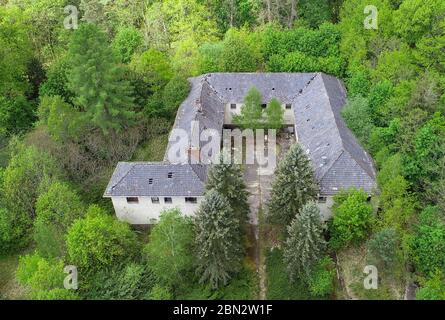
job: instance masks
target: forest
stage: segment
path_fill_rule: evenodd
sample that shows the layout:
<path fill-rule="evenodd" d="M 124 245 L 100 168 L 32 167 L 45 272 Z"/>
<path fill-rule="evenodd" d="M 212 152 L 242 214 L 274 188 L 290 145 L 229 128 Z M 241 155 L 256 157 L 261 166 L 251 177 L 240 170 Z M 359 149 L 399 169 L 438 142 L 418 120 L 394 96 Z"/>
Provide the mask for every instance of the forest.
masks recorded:
<path fill-rule="evenodd" d="M 0 0 L 0 299 L 259 299 L 404 299 L 406 286 L 414 283 L 416 300 L 445 300 L 445 2 L 441 0 L 41 0 Z M 323 72 L 342 79 L 348 91 L 348 103 L 341 112 L 347 124 L 375 161 L 379 191 L 370 203 L 362 190 L 344 190 L 336 195 L 332 219 L 323 227 L 315 204 L 316 190 L 306 155 L 298 146 L 292 148 L 278 168 L 270 202 L 262 217 L 262 259 L 266 272 L 266 287 L 262 289 L 254 263 L 247 253 L 251 246 L 246 229 L 247 195 L 240 168 L 233 165 L 217 165 L 211 170 L 205 199 L 195 219 L 185 217 L 177 210 L 166 211 L 150 232 L 137 230 L 116 219 L 111 201 L 101 197 L 118 161 L 162 161 L 177 108 L 190 92 L 189 77 L 211 72 Z M 379 269 L 379 289 L 363 289 L 363 266 L 373 264 Z M 64 289 L 65 265 L 77 265 L 79 272 L 79 290 Z M 370 3 L 376 10 L 373 28 L 366 25 Z M 295 178 L 295 186 L 287 182 L 290 175 Z"/>

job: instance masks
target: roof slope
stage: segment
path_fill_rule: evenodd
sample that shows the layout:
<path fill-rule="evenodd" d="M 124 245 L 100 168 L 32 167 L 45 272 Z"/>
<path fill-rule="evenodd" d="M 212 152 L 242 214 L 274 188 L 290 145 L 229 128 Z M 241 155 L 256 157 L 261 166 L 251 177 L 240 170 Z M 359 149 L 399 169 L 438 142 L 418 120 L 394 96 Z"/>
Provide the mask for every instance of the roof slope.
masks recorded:
<path fill-rule="evenodd" d="M 167 163 L 135 162 L 119 162 L 108 185 L 104 194 L 105 197 L 114 196 L 199 196 L 204 193 L 207 176 L 207 167 L 202 165 L 174 165 Z M 168 178 L 169 173 L 172 173 L 172 178 Z"/>
<path fill-rule="evenodd" d="M 347 127 L 341 115 L 341 110 L 346 102 L 346 93 L 342 84 L 337 78 L 323 74 L 318 74 L 294 100 L 296 106 L 294 110 L 298 140 L 303 146 L 312 161 L 316 177 L 320 184 L 322 194 L 332 194 L 342 188 L 357 187 L 369 192 L 376 188 L 375 173 L 372 160 L 360 145 L 352 133 Z M 339 172 L 344 169 L 343 173 L 348 172 L 339 176 Z"/>

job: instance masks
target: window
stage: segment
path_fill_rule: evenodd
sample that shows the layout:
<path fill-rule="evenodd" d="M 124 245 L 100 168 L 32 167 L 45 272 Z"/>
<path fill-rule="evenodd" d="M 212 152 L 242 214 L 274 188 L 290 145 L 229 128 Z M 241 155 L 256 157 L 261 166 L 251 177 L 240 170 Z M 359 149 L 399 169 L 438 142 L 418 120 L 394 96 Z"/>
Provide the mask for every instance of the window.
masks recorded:
<path fill-rule="evenodd" d="M 151 197 L 151 202 L 154 204 L 159 204 L 159 198 L 157 197 Z"/>
<path fill-rule="evenodd" d="M 326 203 L 327 199 L 326 197 L 320 196 L 318 198 L 318 203 Z"/>
<path fill-rule="evenodd" d="M 235 104 L 231 104 L 230 107 L 230 109 L 234 110 L 235 108 L 236 110 L 237 105 Z"/>
<path fill-rule="evenodd" d="M 172 198 L 170 197 L 164 197 L 164 203 L 169 204 L 173 203 L 172 202 Z"/>
<path fill-rule="evenodd" d="M 372 198 L 370 195 L 367 197 L 367 202 L 370 202 Z"/>
<path fill-rule="evenodd" d="M 264 110 L 267 106 L 267 104 L 262 104 L 261 106 Z"/>
<path fill-rule="evenodd" d="M 285 107 L 287 109 L 291 109 L 292 107 L 292 105 L 290 104 L 286 104 Z"/>
<path fill-rule="evenodd" d="M 149 178 L 149 185 L 153 184 L 153 178 Z"/>
<path fill-rule="evenodd" d="M 126 198 L 127 202 L 127 203 L 131 204 L 135 204 L 139 203 L 139 201 L 138 197 L 128 197 Z"/>
<path fill-rule="evenodd" d="M 168 178 L 172 178 L 173 177 L 173 173 L 171 172 L 168 173 Z"/>
<path fill-rule="evenodd" d="M 185 202 L 187 203 L 196 204 L 197 202 L 197 198 L 195 197 L 185 197 Z"/>

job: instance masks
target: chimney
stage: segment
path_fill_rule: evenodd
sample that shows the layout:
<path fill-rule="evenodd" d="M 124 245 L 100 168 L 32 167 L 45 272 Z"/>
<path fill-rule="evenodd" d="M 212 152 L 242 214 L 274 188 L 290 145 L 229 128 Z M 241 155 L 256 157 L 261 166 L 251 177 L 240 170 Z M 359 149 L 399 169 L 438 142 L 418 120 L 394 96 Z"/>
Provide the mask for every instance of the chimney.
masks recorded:
<path fill-rule="evenodd" d="M 189 159 L 189 163 L 192 164 L 199 164 L 200 162 L 200 150 L 198 146 L 198 148 L 194 147 L 190 147 L 188 150 Z"/>

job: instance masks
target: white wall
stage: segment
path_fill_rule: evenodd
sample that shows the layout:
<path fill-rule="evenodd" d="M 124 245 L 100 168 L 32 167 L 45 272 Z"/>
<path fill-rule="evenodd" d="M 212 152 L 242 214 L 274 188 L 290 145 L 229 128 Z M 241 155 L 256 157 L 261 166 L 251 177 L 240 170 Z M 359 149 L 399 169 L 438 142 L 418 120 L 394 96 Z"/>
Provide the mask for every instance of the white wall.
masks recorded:
<path fill-rule="evenodd" d="M 194 215 L 198 208 L 203 197 L 197 197 L 197 204 L 185 203 L 185 197 L 172 197 L 172 203 L 168 204 L 164 203 L 164 197 L 159 197 L 159 204 L 152 203 L 151 197 L 139 197 L 139 203 L 127 203 L 126 197 L 112 197 L 112 202 L 117 216 L 119 220 L 125 221 L 131 224 L 150 224 L 158 222 L 160 213 L 166 209 L 179 208 L 184 215 Z"/>
<path fill-rule="evenodd" d="M 316 202 L 320 210 L 321 218 L 321 219 L 323 222 L 328 220 L 332 215 L 332 213 L 331 209 L 334 202 L 332 196 L 328 196 L 325 203 Z"/>

